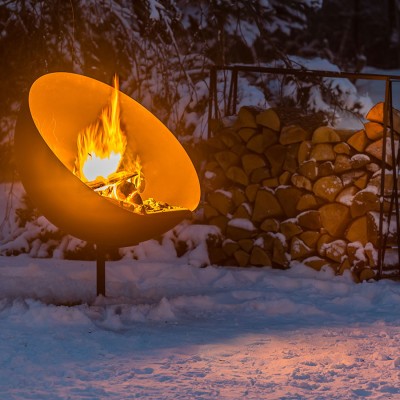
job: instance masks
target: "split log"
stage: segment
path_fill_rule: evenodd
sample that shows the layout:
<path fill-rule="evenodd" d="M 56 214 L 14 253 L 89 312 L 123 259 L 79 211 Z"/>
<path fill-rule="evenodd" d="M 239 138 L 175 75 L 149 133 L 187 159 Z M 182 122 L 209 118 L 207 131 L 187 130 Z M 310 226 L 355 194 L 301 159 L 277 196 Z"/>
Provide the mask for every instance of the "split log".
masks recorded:
<path fill-rule="evenodd" d="M 268 178 L 263 180 L 262 182 L 262 186 L 269 188 L 275 188 L 279 186 L 280 185 L 279 178 L 275 177 L 271 178 Z"/>
<path fill-rule="evenodd" d="M 335 240 L 326 244 L 325 256 L 330 259 L 339 263 L 343 261 L 343 257 L 347 254 L 347 243 L 343 240 Z"/>
<path fill-rule="evenodd" d="M 241 249 L 240 249 L 236 251 L 235 251 L 233 255 L 237 263 L 240 267 L 244 267 L 248 265 L 249 263 L 250 256 L 248 253 Z"/>
<path fill-rule="evenodd" d="M 352 169 L 352 166 L 351 161 L 349 156 L 344 154 L 338 154 L 336 157 L 334 164 L 334 172 L 337 173 L 341 173 Z"/>
<path fill-rule="evenodd" d="M 350 242 L 359 242 L 364 246 L 368 243 L 369 239 L 368 240 L 367 221 L 367 217 L 365 216 L 361 216 L 350 223 L 345 235 L 345 238 Z"/>
<path fill-rule="evenodd" d="M 330 263 L 325 259 L 317 256 L 313 256 L 303 260 L 303 262 L 304 264 L 312 268 L 317 271 L 319 271 L 321 270 L 323 266 L 327 265 Z"/>
<path fill-rule="evenodd" d="M 287 149 L 284 162 L 282 168 L 286 171 L 293 173 L 297 171 L 298 165 L 297 161 L 299 145 L 298 143 L 294 143 L 286 146 Z"/>
<path fill-rule="evenodd" d="M 242 239 L 248 239 L 253 237 L 256 231 L 256 229 L 251 221 L 244 219 L 236 218 L 228 221 L 226 229 L 226 233 L 227 237 L 233 240 L 238 241 Z"/>
<path fill-rule="evenodd" d="M 352 217 L 354 218 L 365 215 L 368 211 L 380 211 L 380 205 L 378 196 L 376 194 L 369 191 L 360 191 L 354 195 L 351 205 L 350 209 Z"/>
<path fill-rule="evenodd" d="M 235 218 L 250 219 L 252 214 L 252 208 L 250 204 L 248 203 L 242 203 L 242 204 L 238 206 L 232 217 Z"/>
<path fill-rule="evenodd" d="M 219 215 L 215 217 L 214 217 L 209 220 L 209 224 L 217 226 L 220 230 L 223 235 L 226 231 L 226 228 L 229 221 L 228 217 L 227 217 L 224 215 Z"/>
<path fill-rule="evenodd" d="M 367 173 L 363 173 L 359 178 L 354 181 L 354 185 L 358 187 L 358 188 L 362 190 L 363 189 L 367 186 L 368 181 L 369 177 Z"/>
<path fill-rule="evenodd" d="M 213 207 L 209 204 L 207 202 L 204 206 L 204 215 L 207 220 L 208 220 L 219 215 L 219 212 Z"/>
<path fill-rule="evenodd" d="M 257 128 L 258 126 L 256 121 L 256 117 L 257 115 L 260 111 L 260 109 L 253 107 L 252 107 L 245 106 L 241 107 L 238 113 L 238 118 L 239 126 L 242 127 Z"/>
<path fill-rule="evenodd" d="M 243 155 L 241 160 L 244 172 L 248 175 L 250 175 L 252 171 L 256 170 L 254 169 L 265 167 L 266 163 L 264 159 L 264 158 L 257 154 L 250 154 L 252 153 Z"/>
<path fill-rule="evenodd" d="M 383 152 L 383 138 L 372 143 L 366 147 L 365 152 L 371 155 L 379 160 L 382 160 Z M 386 140 L 386 149 L 385 162 L 391 167 L 393 162 L 392 157 L 392 150 L 391 141 L 389 137 L 387 137 Z M 394 144 L 395 142 L 395 154 L 397 154 L 398 149 L 399 145 L 399 141 L 395 139 Z"/>
<path fill-rule="evenodd" d="M 257 133 L 249 139 L 246 145 L 247 149 L 253 152 L 258 154 L 262 154 L 266 148 L 270 145 L 269 141 L 267 140 L 267 136 L 266 136 L 261 133 Z"/>
<path fill-rule="evenodd" d="M 309 231 L 305 231 L 300 234 L 299 233 L 299 237 L 309 248 L 314 249 L 316 248 L 316 245 L 321 235 L 318 231 L 314 231 L 308 230 Z"/>
<path fill-rule="evenodd" d="M 230 130 L 224 130 L 224 132 L 220 133 L 218 137 L 222 142 L 228 149 L 232 148 L 236 145 L 240 143 L 240 140 L 236 133 L 236 131 L 232 129 L 228 129 Z"/>
<path fill-rule="evenodd" d="M 309 133 L 298 125 L 290 125 L 282 128 L 282 130 L 280 134 L 279 141 L 282 145 L 286 145 L 295 143 L 299 143 L 309 139 Z"/>
<path fill-rule="evenodd" d="M 247 202 L 247 198 L 245 192 L 241 188 L 234 186 L 229 189 L 229 193 L 231 193 L 231 195 L 232 201 L 234 206 L 237 207 L 246 202 Z"/>
<path fill-rule="evenodd" d="M 272 266 L 272 262 L 270 257 L 266 251 L 258 246 L 254 246 L 251 252 L 250 257 L 250 263 L 251 265 L 260 266 Z"/>
<path fill-rule="evenodd" d="M 226 216 L 226 215 L 230 214 L 233 210 L 233 204 L 232 200 L 231 193 L 226 191 L 219 190 L 208 194 L 207 200 L 210 206 L 211 206 L 215 209 L 221 214 Z"/>
<path fill-rule="evenodd" d="M 331 175 L 334 173 L 334 165 L 331 161 L 327 161 L 320 164 L 319 163 L 318 170 L 318 176 L 319 178 Z"/>
<path fill-rule="evenodd" d="M 238 131 L 238 133 L 239 137 L 243 140 L 243 142 L 247 143 L 258 131 L 256 128 L 250 128 L 244 127 L 246 128 L 240 128 Z"/>
<path fill-rule="evenodd" d="M 337 143 L 333 148 L 334 152 L 337 154 L 341 154 L 350 155 L 351 151 L 351 149 L 349 145 L 345 142 L 339 142 L 341 143 Z"/>
<path fill-rule="evenodd" d="M 369 143 L 368 139 L 364 130 L 359 130 L 347 140 L 347 143 L 357 151 L 362 153 L 365 149 Z"/>
<path fill-rule="evenodd" d="M 369 212 L 366 214 L 367 220 L 367 232 L 368 242 L 372 243 L 375 247 L 377 247 L 379 242 L 379 213 L 377 212 Z M 383 221 L 386 222 L 387 224 L 387 221 Z"/>
<path fill-rule="evenodd" d="M 338 271 L 338 275 L 343 275 L 343 274 L 346 270 L 350 270 L 351 269 L 351 265 L 349 260 L 348 257 L 343 257 L 342 261 L 339 266 Z"/>
<path fill-rule="evenodd" d="M 366 281 L 368 281 L 372 279 L 375 279 L 376 277 L 375 271 L 370 268 L 363 268 L 359 274 L 359 278 L 361 282 Z"/>
<path fill-rule="evenodd" d="M 237 165 L 239 161 L 239 156 L 231 151 L 226 150 L 219 152 L 215 153 L 215 158 L 218 163 L 222 168 L 225 172 L 230 166 Z"/>
<path fill-rule="evenodd" d="M 272 260 L 274 264 L 278 266 L 283 268 L 287 268 L 289 264 L 290 260 L 290 255 L 286 253 L 287 247 L 287 246 L 280 238 L 276 237 L 275 236 L 273 243 L 273 249 Z"/>
<path fill-rule="evenodd" d="M 249 182 L 249 178 L 243 170 L 243 169 L 237 166 L 232 166 L 226 171 L 226 175 L 228 179 L 235 183 L 240 184 L 244 186 L 247 186 Z"/>
<path fill-rule="evenodd" d="M 262 231 L 269 232 L 273 232 L 275 233 L 279 231 L 280 225 L 277 219 L 271 218 L 267 218 L 261 223 L 260 228 Z"/>
<path fill-rule="evenodd" d="M 278 200 L 270 190 L 260 189 L 257 193 L 254 203 L 254 206 L 252 220 L 255 222 L 260 222 L 269 217 L 280 217 L 284 215 L 282 208 Z"/>
<path fill-rule="evenodd" d="M 341 141 L 341 138 L 333 128 L 326 126 L 321 126 L 314 131 L 312 137 L 312 142 L 313 144 L 320 143 L 336 143 Z"/>
<path fill-rule="evenodd" d="M 341 237 L 346 229 L 350 221 L 350 211 L 348 207 L 342 204 L 336 203 L 329 203 L 319 208 L 319 212 L 320 214 L 322 227 L 333 237 Z"/>
<path fill-rule="evenodd" d="M 312 145 L 311 141 L 303 141 L 300 145 L 298 151 L 298 164 L 300 165 L 305 161 L 306 161 L 310 158 L 311 148 L 312 150 Z"/>
<path fill-rule="evenodd" d="M 273 145 L 266 149 L 265 153 L 264 153 L 271 167 L 271 172 L 272 176 L 279 176 L 282 172 L 282 167 L 285 160 L 287 150 L 285 146 L 278 144 L 274 145 Z"/>
<path fill-rule="evenodd" d="M 312 191 L 312 185 L 311 181 L 307 178 L 305 176 L 294 173 L 291 178 L 291 181 L 294 186 L 300 189 L 304 189 L 308 191 Z"/>
<path fill-rule="evenodd" d="M 301 196 L 295 208 L 299 211 L 303 211 L 317 208 L 321 205 L 313 194 L 308 194 L 308 193 Z"/>
<path fill-rule="evenodd" d="M 296 237 L 294 237 L 291 242 L 290 253 L 292 259 L 303 259 L 312 255 L 315 253 L 315 250 L 307 246 L 300 238 Z"/>
<path fill-rule="evenodd" d="M 369 164 L 371 160 L 370 159 L 368 155 L 364 154 L 355 154 L 357 155 L 353 155 L 350 160 L 351 164 L 351 168 L 354 169 L 362 168 Z"/>
<path fill-rule="evenodd" d="M 364 129 L 368 138 L 373 141 L 381 139 L 383 136 L 384 130 L 382 124 L 375 122 L 366 122 L 364 125 Z"/>
<path fill-rule="evenodd" d="M 349 186 L 347 187 L 346 187 L 336 196 L 335 201 L 342 204 L 350 207 L 353 201 L 353 199 L 355 195 L 359 190 L 356 186 Z"/>
<path fill-rule="evenodd" d="M 278 187 L 275 191 L 275 195 L 278 200 L 280 205 L 283 210 L 285 215 L 290 218 L 296 216 L 298 212 L 296 208 L 299 200 L 302 195 L 302 191 L 295 187 Z"/>
<path fill-rule="evenodd" d="M 257 124 L 268 128 L 273 130 L 274 131 L 279 132 L 280 130 L 281 124 L 280 119 L 278 115 L 272 108 L 265 110 L 257 114 L 256 119 Z"/>
<path fill-rule="evenodd" d="M 384 104 L 385 103 L 382 102 L 375 104 L 367 114 L 366 119 L 373 122 L 377 122 L 383 125 L 384 121 Z M 393 108 L 392 110 L 393 114 L 393 129 L 398 133 L 400 133 L 400 111 L 397 111 L 399 110 Z M 389 124 L 389 114 L 388 116 L 388 126 Z"/>
<path fill-rule="evenodd" d="M 337 194 L 343 189 L 343 185 L 342 180 L 338 177 L 334 175 L 323 177 L 319 179 L 314 183 L 313 187 L 313 191 L 315 195 L 332 203 L 335 199 Z"/>
<path fill-rule="evenodd" d="M 223 241 L 222 248 L 226 254 L 226 255 L 231 256 L 233 256 L 234 252 L 238 250 L 239 250 L 240 247 L 239 244 L 231 239 L 227 239 Z"/>
<path fill-rule="evenodd" d="M 254 202 L 258 191 L 259 191 L 260 187 L 260 185 L 258 184 L 249 184 L 245 189 L 245 194 L 247 198 L 250 202 Z"/>
<path fill-rule="evenodd" d="M 315 180 L 317 177 L 318 173 L 318 169 L 316 160 L 307 160 L 302 163 L 299 167 L 299 172 L 305 177 L 311 180 Z"/>
<path fill-rule="evenodd" d="M 279 141 L 279 132 L 277 132 L 271 129 L 264 127 L 262 129 L 262 134 L 264 138 L 264 142 L 265 148 L 266 148 L 274 144 L 277 144 Z"/>
<path fill-rule="evenodd" d="M 284 235 L 287 240 L 289 240 L 294 236 L 298 235 L 303 232 L 303 229 L 292 219 L 288 220 L 287 220 L 280 223 L 280 232 Z"/>
<path fill-rule="evenodd" d="M 311 150 L 310 157 L 310 158 L 315 160 L 318 161 L 331 161 L 335 160 L 335 152 L 333 151 L 333 147 L 331 144 L 327 143 L 318 143 L 314 145 L 313 146 Z"/>
<path fill-rule="evenodd" d="M 321 220 L 319 211 L 315 210 L 307 210 L 297 215 L 297 223 L 303 228 L 313 230 L 319 230 L 321 227 Z"/>
<path fill-rule="evenodd" d="M 317 243 L 316 248 L 317 246 L 317 252 L 321 257 L 325 257 L 326 253 L 327 245 L 331 242 L 335 240 L 331 235 L 327 234 L 322 234 L 318 240 Z"/>
<path fill-rule="evenodd" d="M 365 171 L 359 170 L 351 170 L 351 171 L 341 174 L 341 178 L 344 186 L 347 186 L 353 184 L 360 178 L 366 174 Z"/>
<path fill-rule="evenodd" d="M 280 175 L 278 180 L 280 185 L 286 185 L 290 182 L 292 174 L 288 171 L 285 171 Z"/>
<path fill-rule="evenodd" d="M 355 133 L 352 137 L 347 140 L 347 143 L 356 150 L 360 152 L 361 153 L 363 153 L 365 149 L 368 145 L 369 143 L 368 138 L 364 130 L 365 129 L 362 129 Z"/>
<path fill-rule="evenodd" d="M 250 175 L 250 179 L 251 183 L 259 183 L 265 180 L 265 179 L 269 179 L 271 177 L 271 173 L 270 170 L 264 167 L 260 167 L 252 171 Z"/>
<path fill-rule="evenodd" d="M 250 254 L 251 250 L 252 250 L 254 245 L 254 241 L 252 239 L 248 238 L 244 238 L 237 241 L 237 242 L 241 249 L 242 249 L 248 253 Z"/>

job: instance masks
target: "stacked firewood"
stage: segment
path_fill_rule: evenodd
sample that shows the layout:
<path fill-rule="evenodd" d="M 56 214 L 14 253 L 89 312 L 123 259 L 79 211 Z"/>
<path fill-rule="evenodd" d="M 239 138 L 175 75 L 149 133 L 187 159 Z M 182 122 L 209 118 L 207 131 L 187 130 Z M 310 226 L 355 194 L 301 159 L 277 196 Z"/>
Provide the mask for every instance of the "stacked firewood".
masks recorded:
<path fill-rule="evenodd" d="M 289 267 L 290 263 L 297 260 L 318 270 L 327 265 L 340 274 L 349 269 L 357 281 L 372 278 L 377 261 L 377 254 L 381 180 L 381 165 L 383 145 L 383 103 L 373 107 L 366 117 L 367 121 L 362 130 L 339 130 L 323 125 L 315 127 L 315 119 L 312 124 L 306 117 L 288 121 L 281 109 L 261 110 L 249 107 L 242 107 L 234 119 L 220 127 L 208 144 L 210 156 L 204 170 L 204 188 L 206 195 L 204 214 L 207 223 L 219 226 L 223 238 L 219 246 L 210 246 L 209 251 L 211 262 L 225 265 Z M 391 170 L 392 162 L 392 149 L 386 145 L 386 161 L 385 194 L 389 195 L 393 186 Z M 394 128 L 398 133 L 400 126 L 400 114 L 395 113 Z M 389 210 L 388 199 L 384 203 L 385 213 Z"/>

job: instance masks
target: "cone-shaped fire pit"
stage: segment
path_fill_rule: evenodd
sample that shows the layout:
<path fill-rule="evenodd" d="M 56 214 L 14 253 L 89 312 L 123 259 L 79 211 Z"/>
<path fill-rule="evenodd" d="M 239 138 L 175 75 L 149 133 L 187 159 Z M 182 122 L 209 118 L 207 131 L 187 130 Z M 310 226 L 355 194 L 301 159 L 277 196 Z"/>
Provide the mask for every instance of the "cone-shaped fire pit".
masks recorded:
<path fill-rule="evenodd" d="M 110 86 L 85 76 L 68 73 L 52 73 L 41 77 L 33 83 L 29 93 L 29 100 L 22 106 L 15 133 L 15 147 L 16 159 L 22 182 L 31 200 L 49 220 L 64 231 L 83 240 L 94 243 L 100 248 L 130 246 L 162 234 L 190 215 L 197 206 L 200 198 L 200 189 L 197 174 L 186 152 L 170 131 L 151 113 L 134 100 Z M 100 117 L 117 92 L 124 145 L 120 155 L 123 160 L 109 177 L 97 176 L 90 178 L 83 175 L 79 153 L 88 159 L 96 156 L 92 147 L 78 149 L 87 139 L 86 131 L 88 127 L 101 124 Z M 139 160 L 140 166 L 139 170 L 132 171 L 132 160 Z M 145 184 L 136 182 L 139 175 L 144 175 Z M 158 203 L 153 208 L 146 204 L 148 198 L 150 204 Z M 114 193 L 120 193 L 123 198 L 115 197 Z M 98 131 L 103 133 L 104 128 L 97 126 Z M 112 147 L 109 159 L 115 154 Z M 129 154 L 130 162 L 125 161 Z"/>

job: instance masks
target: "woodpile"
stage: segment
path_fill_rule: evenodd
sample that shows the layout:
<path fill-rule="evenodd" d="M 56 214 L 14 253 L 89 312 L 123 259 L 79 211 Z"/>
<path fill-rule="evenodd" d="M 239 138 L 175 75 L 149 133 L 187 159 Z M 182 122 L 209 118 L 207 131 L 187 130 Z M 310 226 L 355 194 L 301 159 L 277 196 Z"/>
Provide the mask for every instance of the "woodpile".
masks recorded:
<path fill-rule="evenodd" d="M 314 120 L 309 117 L 298 117 L 291 120 L 285 119 L 284 111 L 277 109 L 260 110 L 252 107 L 242 107 L 235 120 L 221 127 L 208 142 L 208 160 L 204 170 L 204 190 L 206 194 L 204 209 L 205 221 L 220 228 L 223 240 L 220 245 L 209 246 L 210 261 L 221 265 L 289 267 L 295 259 L 317 270 L 329 265 L 338 275 L 349 269 L 357 281 L 373 278 L 377 260 L 381 164 L 383 149 L 383 107 L 382 102 L 373 107 L 366 117 L 364 128 L 358 131 L 334 129 L 323 125 L 321 119 Z M 385 194 L 389 194 L 392 187 L 392 151 L 387 141 L 386 162 Z M 400 133 L 400 113 L 395 112 L 394 130 Z M 384 210 L 389 210 L 385 199 Z M 396 137 L 395 152 L 399 145 Z"/>

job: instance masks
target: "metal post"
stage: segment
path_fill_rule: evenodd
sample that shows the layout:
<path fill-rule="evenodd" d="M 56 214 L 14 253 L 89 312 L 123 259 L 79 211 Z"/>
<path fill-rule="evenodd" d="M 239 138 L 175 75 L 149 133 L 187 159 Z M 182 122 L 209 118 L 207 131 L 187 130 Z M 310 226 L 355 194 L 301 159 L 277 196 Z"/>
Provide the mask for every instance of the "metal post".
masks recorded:
<path fill-rule="evenodd" d="M 384 212 L 385 190 L 385 183 L 386 161 L 386 141 L 388 129 L 388 114 L 389 94 L 390 88 L 389 79 L 386 79 L 385 86 L 385 100 L 383 110 L 383 123 L 384 127 L 383 134 L 382 157 L 381 166 L 380 205 L 379 232 L 378 262 L 378 278 L 382 277 L 384 258 L 385 254 L 386 240 L 386 234 L 383 233 L 383 218 Z"/>
<path fill-rule="evenodd" d="M 232 113 L 235 114 L 236 114 L 237 108 L 237 100 L 238 92 L 237 94 L 238 88 L 238 70 L 236 69 L 235 68 L 232 72 L 232 79 L 234 84 L 233 89 L 233 102 Z"/>
<path fill-rule="evenodd" d="M 106 293 L 105 286 L 105 250 L 102 246 L 97 244 L 96 247 L 96 276 L 97 296 L 101 295 L 105 297 Z"/>
<path fill-rule="evenodd" d="M 393 110 L 393 101 L 392 82 L 390 79 L 389 86 L 389 121 L 391 137 L 392 158 L 393 176 L 393 180 L 392 201 L 393 203 L 393 195 L 394 197 L 395 210 L 396 224 L 396 239 L 398 258 L 398 262 L 400 262 L 400 237 L 399 233 L 400 219 L 400 215 L 398 193 L 398 160 L 399 148 L 396 154 L 395 149 L 394 131 Z M 390 219 L 389 222 L 390 225 Z"/>

